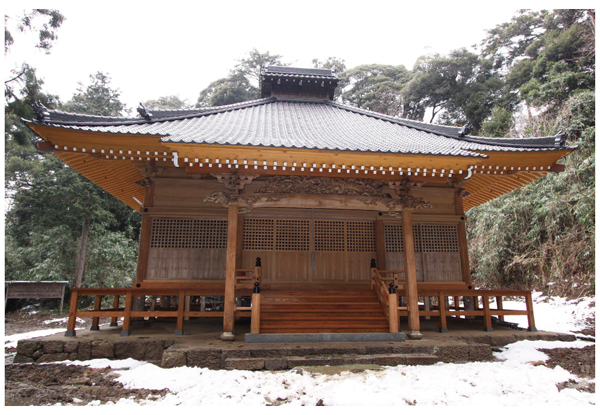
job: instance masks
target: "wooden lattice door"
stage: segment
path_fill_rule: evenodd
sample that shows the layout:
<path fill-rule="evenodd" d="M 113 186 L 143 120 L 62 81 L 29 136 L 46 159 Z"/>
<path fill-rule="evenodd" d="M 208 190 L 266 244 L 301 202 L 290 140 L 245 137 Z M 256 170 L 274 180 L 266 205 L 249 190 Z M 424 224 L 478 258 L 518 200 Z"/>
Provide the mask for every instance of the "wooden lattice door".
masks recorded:
<path fill-rule="evenodd" d="M 243 256 L 244 267 L 251 266 L 255 257 L 261 257 L 263 266 L 263 281 L 268 282 L 295 283 L 315 282 L 320 283 L 369 281 L 370 260 L 375 254 L 374 221 L 319 220 L 305 219 L 284 219 L 244 218 Z"/>

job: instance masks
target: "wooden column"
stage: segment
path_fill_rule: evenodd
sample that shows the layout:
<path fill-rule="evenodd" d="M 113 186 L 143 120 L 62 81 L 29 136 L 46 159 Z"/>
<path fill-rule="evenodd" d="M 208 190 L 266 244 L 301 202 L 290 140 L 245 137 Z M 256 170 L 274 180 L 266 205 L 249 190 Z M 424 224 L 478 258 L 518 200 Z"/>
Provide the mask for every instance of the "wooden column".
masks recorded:
<path fill-rule="evenodd" d="M 152 227 L 152 218 L 145 212 L 148 208 L 153 206 L 154 190 L 154 182 L 148 179 L 146 182 L 144 197 L 144 204 L 141 211 L 142 217 L 140 232 L 140 238 L 139 243 L 136 282 L 143 281 L 147 276 L 148 266 Z"/>
<path fill-rule="evenodd" d="M 375 222 L 375 231 L 376 253 L 376 258 L 377 268 L 381 270 L 387 270 L 386 264 L 385 245 L 385 229 L 383 220 L 377 219 Z"/>
<path fill-rule="evenodd" d="M 471 277 L 469 259 L 468 246 L 466 232 L 466 223 L 464 219 L 463 221 L 459 222 L 457 231 L 458 235 L 459 252 L 460 258 L 462 278 L 465 283 L 471 285 Z M 463 197 L 461 195 L 461 189 L 457 189 L 455 193 L 455 213 L 464 217 Z"/>
<path fill-rule="evenodd" d="M 414 241 L 412 224 L 412 211 L 406 208 L 403 212 L 403 234 L 404 256 L 404 260 L 406 280 L 406 293 L 408 312 L 409 333 L 407 334 L 410 339 L 420 339 L 423 337 L 420 331 L 419 313 L 418 302 L 417 284 L 416 263 L 414 249 Z"/>
<path fill-rule="evenodd" d="M 223 331 L 221 336 L 221 340 L 234 341 L 234 336 L 233 332 L 235 320 L 235 275 L 237 256 L 238 240 L 238 205 L 230 202 L 228 216 L 228 235 L 227 246 L 226 269 L 224 304 Z"/>
<path fill-rule="evenodd" d="M 466 218 L 464 220 L 458 223 L 457 230 L 459 254 L 461 267 L 461 273 L 463 282 L 469 285 L 472 285 L 469 260 L 468 245 L 466 233 Z M 454 196 L 455 206 L 455 213 L 464 217 L 463 197 L 461 195 L 462 189 L 456 189 Z M 472 297 L 463 297 L 464 307 L 465 311 L 471 311 L 475 309 L 474 307 L 475 299 Z M 466 316 L 465 319 L 474 319 L 474 316 Z"/>

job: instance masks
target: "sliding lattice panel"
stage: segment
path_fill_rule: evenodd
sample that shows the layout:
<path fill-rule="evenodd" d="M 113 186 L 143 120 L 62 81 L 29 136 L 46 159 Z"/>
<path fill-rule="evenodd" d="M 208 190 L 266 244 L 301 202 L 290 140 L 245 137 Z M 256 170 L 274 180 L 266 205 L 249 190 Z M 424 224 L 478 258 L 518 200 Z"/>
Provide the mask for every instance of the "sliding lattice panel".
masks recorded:
<path fill-rule="evenodd" d="M 413 232 L 415 255 L 418 281 L 462 281 L 460 262 L 457 225 L 451 224 L 413 224 Z M 388 269 L 404 269 L 402 229 L 402 224 L 385 224 L 386 265 Z"/>
<path fill-rule="evenodd" d="M 227 220 L 204 219 L 153 218 L 148 271 L 148 279 L 224 279 L 225 273 L 223 268 L 226 263 L 227 233 Z"/>

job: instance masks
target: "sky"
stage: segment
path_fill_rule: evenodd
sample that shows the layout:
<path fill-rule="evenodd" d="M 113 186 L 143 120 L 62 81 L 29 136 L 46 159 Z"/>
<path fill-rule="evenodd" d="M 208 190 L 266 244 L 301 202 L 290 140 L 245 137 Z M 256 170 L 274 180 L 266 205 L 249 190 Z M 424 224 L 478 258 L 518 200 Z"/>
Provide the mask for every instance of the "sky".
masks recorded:
<path fill-rule="evenodd" d="M 91 74 L 101 71 L 111 75 L 112 86 L 120 90 L 122 102 L 135 110 L 139 102 L 170 95 L 175 95 L 193 105 L 201 91 L 213 81 L 226 76 L 232 68 L 254 48 L 262 52 L 282 55 L 285 62 L 297 67 L 311 67 L 314 57 L 323 61 L 332 56 L 344 59 L 348 68 L 363 64 L 403 65 L 410 70 L 419 56 L 434 53 L 446 54 L 452 50 L 477 44 L 486 36 L 485 30 L 509 21 L 519 8 L 538 8 L 536 1 L 522 2 L 509 0 L 501 2 L 438 1 L 416 2 L 382 0 L 356 1 L 305 0 L 298 2 L 266 1 L 173 1 L 168 2 L 104 1 L 91 8 L 88 2 L 57 1 L 36 3 L 36 7 L 56 8 L 66 17 L 50 54 L 35 50 L 31 41 L 24 36 L 15 37 L 15 43 L 5 58 L 5 79 L 9 78 L 9 71 L 22 62 L 31 64 L 45 83 L 45 92 L 58 95 L 64 103 L 75 93 L 80 82 L 87 86 Z M 17 16 L 29 6 L 26 2 L 4 9 L 8 16 Z"/>

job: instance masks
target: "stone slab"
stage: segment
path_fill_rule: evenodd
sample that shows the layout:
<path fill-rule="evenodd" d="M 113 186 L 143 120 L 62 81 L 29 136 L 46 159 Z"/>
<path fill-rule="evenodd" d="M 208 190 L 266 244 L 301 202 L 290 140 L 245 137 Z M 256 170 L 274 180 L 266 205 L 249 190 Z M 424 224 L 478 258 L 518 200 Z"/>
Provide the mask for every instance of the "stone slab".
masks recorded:
<path fill-rule="evenodd" d="M 332 342 L 402 342 L 406 341 L 406 337 L 404 333 L 317 333 L 295 334 L 282 333 L 278 334 L 245 334 L 245 343 L 309 343 Z"/>

